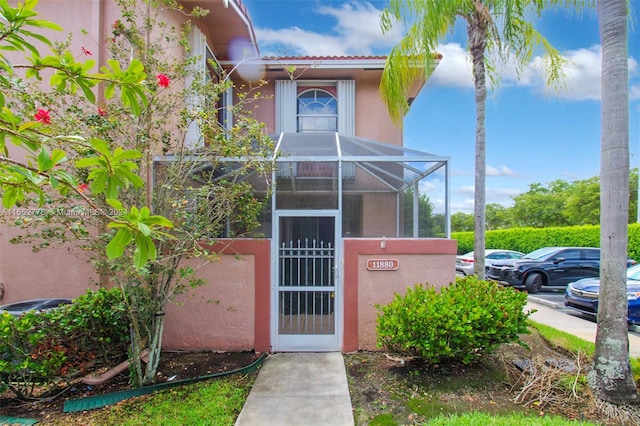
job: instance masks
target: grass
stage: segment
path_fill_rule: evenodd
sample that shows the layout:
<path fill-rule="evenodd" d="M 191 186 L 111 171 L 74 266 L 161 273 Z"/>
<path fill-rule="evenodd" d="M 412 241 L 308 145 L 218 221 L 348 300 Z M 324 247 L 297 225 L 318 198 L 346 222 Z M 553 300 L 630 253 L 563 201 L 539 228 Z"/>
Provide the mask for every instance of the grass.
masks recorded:
<path fill-rule="evenodd" d="M 537 329 L 546 340 L 552 344 L 574 353 L 583 353 L 593 358 L 595 351 L 595 343 L 588 341 L 546 325 L 529 320 L 529 325 Z M 630 360 L 631 370 L 636 381 L 640 380 L 640 357 L 632 357 Z"/>
<path fill-rule="evenodd" d="M 571 421 L 557 416 L 533 417 L 520 414 L 514 414 L 507 416 L 493 416 L 486 414 L 477 412 L 458 415 L 441 415 L 429 421 L 428 426 L 473 426 L 477 425 L 490 426 L 557 426 L 574 425 L 579 424 L 585 426 L 596 426 L 596 423 Z"/>
<path fill-rule="evenodd" d="M 573 421 L 557 417 L 536 417 L 526 416 L 519 414 L 513 414 L 506 416 L 493 416 L 483 413 L 467 413 L 465 414 L 441 415 L 429 421 L 429 426 L 464 426 L 477 425 L 500 426 L 555 426 L 574 425 L 578 423 L 582 425 L 595 425 L 594 423 Z M 574 353 L 583 353 L 593 358 L 595 351 L 595 343 L 580 338 L 552 327 L 529 320 L 529 325 L 538 330 L 545 339 L 552 344 Z M 630 362 L 633 374 L 636 381 L 640 376 L 640 358 L 631 358 Z"/>
<path fill-rule="evenodd" d="M 243 376 L 238 375 L 178 388 L 174 388 L 122 403 L 83 418 L 83 424 L 135 426 L 134 425 L 161 424 L 165 426 L 180 425 L 233 425 L 255 380 L 257 373 Z M 429 420 L 429 426 L 456 426 L 477 425 L 500 426 L 560 426 L 580 424 L 585 426 L 594 425 L 594 423 L 572 421 L 555 416 L 534 417 L 516 413 L 504 415 L 494 415 L 478 412 L 440 415 Z M 595 349 L 594 344 L 549 326 L 530 321 L 530 326 L 538 330 L 546 340 L 569 351 L 593 356 Z M 391 415 L 383 414 L 370 421 L 370 426 L 396 425 Z M 630 363 L 635 377 L 640 376 L 640 358 L 633 358 Z M 412 405 L 416 404 L 417 400 L 412 400 Z"/>
<path fill-rule="evenodd" d="M 186 386 L 173 388 L 142 397 L 133 399 L 94 413 L 83 413 L 82 425 L 124 426 L 151 425 L 176 426 L 188 425 L 192 426 L 205 425 L 233 425 L 243 406 L 257 375 L 255 372 L 248 375 L 236 375 Z M 70 424 L 69 419 L 64 419 L 60 424 Z"/>
<path fill-rule="evenodd" d="M 553 345 L 557 346 L 573 353 L 583 353 L 592 358 L 595 352 L 595 343 L 580 338 L 573 335 L 546 325 L 529 320 L 528 322 L 530 326 L 538 330 L 545 339 Z"/>

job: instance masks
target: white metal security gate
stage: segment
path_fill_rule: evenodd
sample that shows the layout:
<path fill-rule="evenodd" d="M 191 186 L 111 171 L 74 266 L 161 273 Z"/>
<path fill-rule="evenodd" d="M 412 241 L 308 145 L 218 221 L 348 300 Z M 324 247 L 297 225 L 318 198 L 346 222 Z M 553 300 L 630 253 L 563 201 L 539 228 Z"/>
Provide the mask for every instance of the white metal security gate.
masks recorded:
<path fill-rule="evenodd" d="M 296 211 L 295 216 L 290 213 L 276 213 L 277 233 L 277 246 L 273 270 L 275 274 L 273 313 L 274 323 L 272 328 L 276 337 L 274 351 L 338 351 L 337 327 L 338 317 L 336 290 L 337 286 L 336 249 L 336 213 L 323 211 L 303 212 L 314 216 L 301 216 L 302 212 Z"/>

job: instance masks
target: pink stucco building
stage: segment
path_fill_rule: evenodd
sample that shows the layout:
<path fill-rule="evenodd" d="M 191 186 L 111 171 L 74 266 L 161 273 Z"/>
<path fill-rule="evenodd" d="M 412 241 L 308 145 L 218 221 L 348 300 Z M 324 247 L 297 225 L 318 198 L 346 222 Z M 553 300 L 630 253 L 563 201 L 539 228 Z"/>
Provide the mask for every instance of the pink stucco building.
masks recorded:
<path fill-rule="evenodd" d="M 376 304 L 384 304 L 416 282 L 444 286 L 455 279 L 456 242 L 450 239 L 446 220 L 443 235 L 427 235 L 421 230 L 420 195 L 425 195 L 422 182 L 435 172 L 447 180 L 449 159 L 403 148 L 402 129 L 392 123 L 378 89 L 386 57 L 291 57 L 260 59 L 249 13 L 239 0 L 184 0 L 185 7 L 200 6 L 211 10 L 208 16 L 194 23 L 191 36 L 193 54 L 202 57 L 201 67 L 208 67 L 204 58 L 215 60 L 226 69 L 238 68 L 230 75 L 238 87 L 252 78 L 264 78 L 268 83 L 262 90 L 266 96 L 255 113 L 278 143 L 277 167 L 272 178 L 273 192 L 260 230 L 262 237 L 241 239 L 221 244 L 221 261 L 201 269 L 198 275 L 210 283 L 193 291 L 168 308 L 163 346 L 168 349 L 287 351 L 350 351 L 375 348 Z M 18 230 L 3 224 L 0 230 L 0 304 L 38 297 L 75 297 L 84 292 L 90 280 L 107 282 L 109 277 L 98 277 L 80 252 L 68 247 L 32 253 L 29 246 L 8 243 Z M 74 46 L 78 48 L 96 40 L 104 40 L 114 21 L 121 18 L 112 0 L 49 0 L 41 2 L 38 10 L 47 19 L 58 23 L 74 35 Z M 256 59 L 234 62 L 229 47 L 237 43 L 254 50 Z M 185 16 L 169 13 L 165 19 L 178 25 Z M 194 146 L 203 142 L 194 128 L 189 136 Z M 103 49 L 94 49 L 96 62 L 104 63 Z M 236 95 L 231 89 L 221 102 L 232 103 Z M 292 80 L 286 69 L 294 66 L 299 76 Z M 159 155 L 155 160 L 160 164 L 167 159 Z M 417 85 L 413 98 L 419 94 L 422 85 Z M 256 192 L 267 190 L 256 183 Z"/>

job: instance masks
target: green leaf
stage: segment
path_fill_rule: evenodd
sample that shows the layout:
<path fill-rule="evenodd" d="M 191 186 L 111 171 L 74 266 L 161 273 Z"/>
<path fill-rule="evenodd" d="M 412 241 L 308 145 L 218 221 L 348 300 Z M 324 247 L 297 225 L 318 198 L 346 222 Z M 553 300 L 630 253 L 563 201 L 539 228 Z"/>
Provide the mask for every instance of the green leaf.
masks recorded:
<path fill-rule="evenodd" d="M 145 219 L 145 223 L 150 226 L 157 226 L 169 228 L 173 228 L 173 223 L 168 219 L 162 216 L 155 215 L 153 216 L 148 217 L 150 218 Z"/>
<path fill-rule="evenodd" d="M 121 201 L 117 199 L 107 199 L 106 202 L 112 207 L 116 210 L 124 211 L 125 210 L 123 205 Z"/>
<path fill-rule="evenodd" d="M 54 166 L 62 163 L 66 161 L 67 159 L 66 154 L 63 150 L 56 149 L 50 154 L 51 161 Z"/>
<path fill-rule="evenodd" d="M 52 166 L 52 163 L 51 158 L 49 153 L 44 146 L 41 149 L 37 159 L 38 163 L 38 167 L 39 171 L 45 171 L 49 170 Z"/>
<path fill-rule="evenodd" d="M 144 236 L 137 233 L 135 237 L 136 241 L 136 249 L 134 252 L 134 264 L 139 268 L 143 268 L 147 262 L 149 256 L 148 243 L 150 242 L 150 238 Z"/>
<path fill-rule="evenodd" d="M 76 161 L 75 164 L 77 168 L 81 168 L 95 166 L 100 166 L 104 165 L 104 162 L 99 158 L 95 157 L 92 157 L 88 158 L 83 158 Z"/>
<path fill-rule="evenodd" d="M 142 153 L 140 151 L 132 150 L 123 150 L 119 148 L 114 152 L 113 159 L 119 161 L 131 159 L 137 159 L 142 157 Z"/>
<path fill-rule="evenodd" d="M 5 209 L 10 208 L 14 206 L 18 198 L 18 188 L 11 186 L 9 186 L 4 189 L 4 193 L 2 199 L 2 204 Z"/>
<path fill-rule="evenodd" d="M 151 228 L 142 222 L 138 222 L 137 225 L 138 228 L 142 234 L 146 237 L 151 235 Z"/>
<path fill-rule="evenodd" d="M 107 255 L 110 259 L 114 259 L 118 258 L 122 256 L 126 248 L 131 241 L 133 237 L 132 233 L 129 229 L 125 228 L 120 228 L 117 232 L 113 238 L 107 246 L 106 251 Z"/>
<path fill-rule="evenodd" d="M 94 194 L 99 194 L 104 192 L 108 177 L 107 173 L 103 172 L 95 173 L 95 178 L 91 182 L 90 186 L 91 190 Z M 92 173 L 90 177 L 94 174 Z"/>
<path fill-rule="evenodd" d="M 106 141 L 103 140 L 98 138 L 91 138 L 90 141 L 91 146 L 97 151 L 101 154 L 108 158 L 111 158 L 111 154 L 109 146 Z"/>

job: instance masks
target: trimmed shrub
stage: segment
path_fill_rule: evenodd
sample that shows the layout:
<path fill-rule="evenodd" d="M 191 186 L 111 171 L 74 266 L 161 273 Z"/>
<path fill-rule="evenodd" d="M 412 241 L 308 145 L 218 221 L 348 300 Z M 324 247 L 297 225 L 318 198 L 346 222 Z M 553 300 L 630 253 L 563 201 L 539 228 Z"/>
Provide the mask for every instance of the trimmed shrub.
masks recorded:
<path fill-rule="evenodd" d="M 35 312 L 28 312 L 18 319 L 7 313 L 0 314 L 0 389 L 10 389 L 17 397 L 24 398 L 32 395 L 35 383 L 43 380 L 48 382 L 57 374 L 65 360 L 64 353 L 57 348 L 50 348 L 46 355 L 40 356 L 39 350 L 47 339 L 46 330 L 39 326 L 40 320 Z"/>
<path fill-rule="evenodd" d="M 401 353 L 419 357 L 432 364 L 453 361 L 457 361 L 467 364 L 475 361 L 483 355 L 495 351 L 502 343 L 519 342 L 519 335 L 528 332 L 526 322 L 528 315 L 523 312 L 527 294 L 489 281 L 479 281 L 474 275 L 462 278 L 457 278 L 456 282 L 439 290 L 432 286 L 425 286 L 418 284 L 408 290 L 404 296 L 396 294 L 392 302 L 384 306 L 376 306 L 379 310 L 377 327 L 378 339 L 378 346 Z"/>
<path fill-rule="evenodd" d="M 125 305 L 122 290 L 117 287 L 109 289 L 101 288 L 95 291 L 89 290 L 84 294 L 73 300 L 72 304 L 50 311 L 45 315 L 41 316 L 44 324 L 50 331 L 57 341 L 63 343 L 80 355 L 85 354 L 92 359 L 98 357 L 98 363 L 109 364 L 120 360 L 127 351 L 130 344 L 128 312 Z M 83 361 L 79 358 L 77 368 L 80 368 Z"/>
<path fill-rule="evenodd" d="M 62 379 L 68 381 L 79 374 L 83 374 L 92 367 L 116 363 L 126 358 L 129 344 L 129 323 L 121 290 L 117 288 L 107 290 L 102 288 L 96 291 L 89 290 L 70 304 L 47 312 L 28 312 L 17 318 L 7 313 L 0 315 L 0 389 L 10 388 L 15 395 L 22 398 L 33 396 L 35 383 L 50 384 Z"/>

